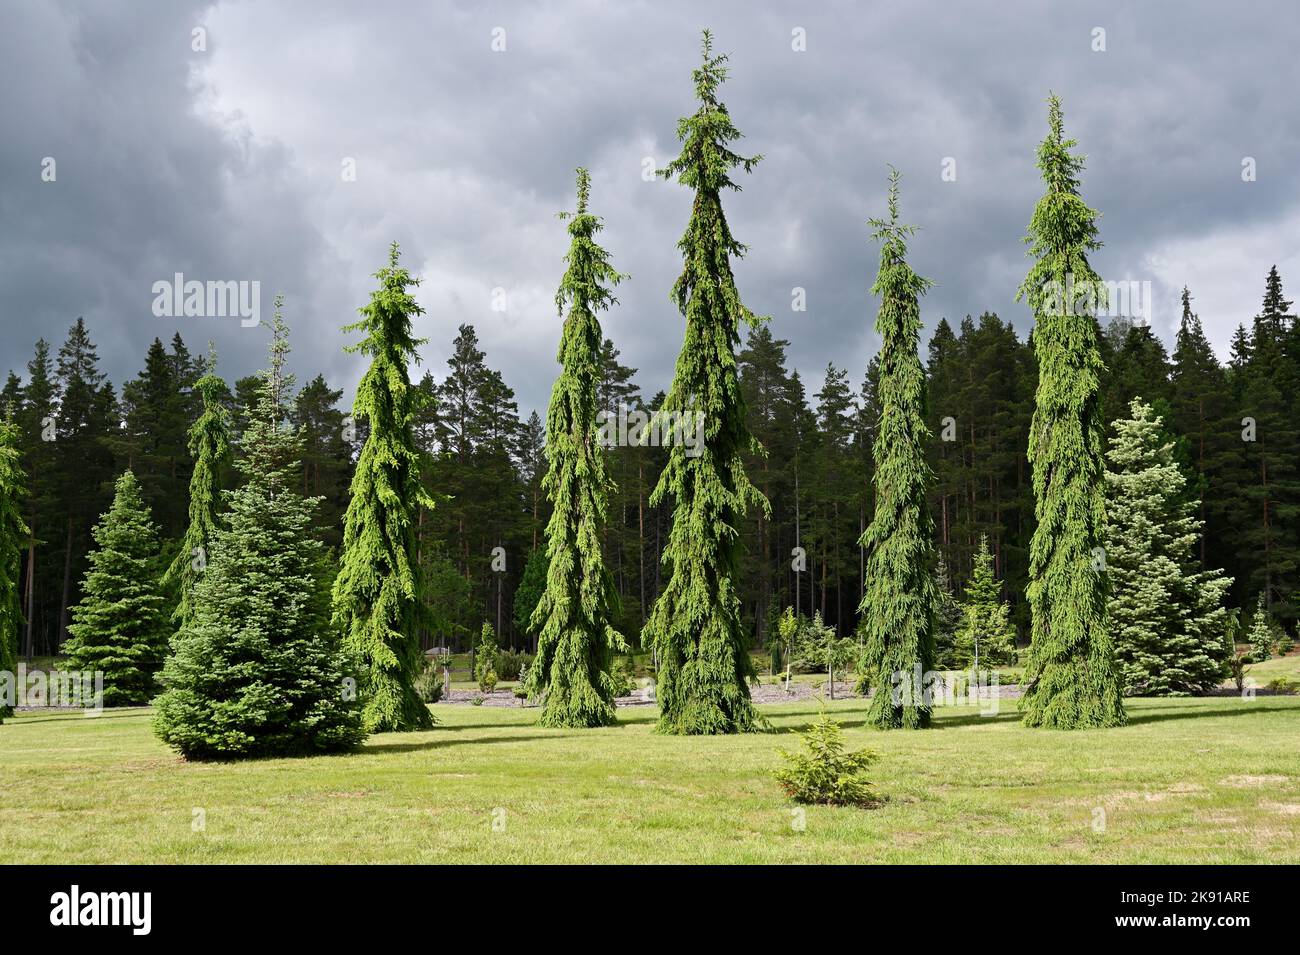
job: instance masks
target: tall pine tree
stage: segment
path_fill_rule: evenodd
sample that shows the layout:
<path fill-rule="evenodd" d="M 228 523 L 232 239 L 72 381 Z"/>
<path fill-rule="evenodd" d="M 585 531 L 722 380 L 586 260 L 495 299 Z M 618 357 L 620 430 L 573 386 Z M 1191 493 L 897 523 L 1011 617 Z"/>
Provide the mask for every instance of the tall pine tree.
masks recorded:
<path fill-rule="evenodd" d="M 416 730 L 432 726 L 432 715 L 413 687 L 420 662 L 420 568 L 415 530 L 419 509 L 434 506 L 421 481 L 424 458 L 414 438 L 413 423 L 423 393 L 412 387 L 408 369 L 422 341 L 412 336 L 412 318 L 424 313 L 408 289 L 419 284 L 399 263 L 398 245 L 392 243 L 389 264 L 374 275 L 381 284 L 361 311 L 362 319 L 344 330 L 364 332 L 365 339 L 347 350 L 371 356 L 371 365 L 359 383 L 353 409 L 354 418 L 366 426 L 367 434 L 352 481 L 339 572 L 333 589 L 334 619 L 352 652 L 363 661 L 364 724 L 372 732 Z"/>
<path fill-rule="evenodd" d="M 30 533 L 22 517 L 22 506 L 26 491 L 26 478 L 22 469 L 19 450 L 19 431 L 12 418 L 12 406 L 3 409 L 4 418 L 0 421 L 0 674 L 16 674 L 19 632 L 23 623 L 20 589 L 20 572 L 22 557 Z M 13 711 L 8 701 L 0 696 L 0 722 Z"/>
<path fill-rule="evenodd" d="M 881 411 L 875 438 L 875 511 L 860 541 L 866 555 L 864 594 L 860 605 L 865 671 L 874 692 L 867 720 L 878 728 L 923 728 L 930 723 L 931 706 L 923 691 L 924 674 L 935 669 L 935 618 L 937 602 L 933 524 L 926 497 L 933 475 L 926 461 L 926 445 L 932 435 L 925 423 L 925 376 L 918 352 L 920 328 L 919 300 L 931 283 L 913 271 L 906 261 L 907 239 L 916 229 L 898 221 L 899 174 L 891 168 L 888 199 L 889 219 L 870 219 L 874 239 L 881 241 L 880 268 L 871 292 L 882 297 L 875 328 L 882 338 L 878 390 Z"/>
<path fill-rule="evenodd" d="M 598 441 L 596 420 L 601 359 L 602 333 L 597 313 L 616 302 L 611 290 L 624 278 L 609 262 L 608 254 L 594 239 L 603 224 L 587 209 L 591 181 L 586 169 L 577 170 L 577 210 L 569 218 L 570 247 L 566 260 L 568 266 L 556 296 L 557 310 L 565 315 L 558 359 L 562 369 L 553 389 L 547 420 L 546 454 L 550 467 L 542 484 L 553 509 L 546 531 L 548 566 L 546 587 L 531 619 L 538 636 L 536 659 L 529 671 L 530 690 L 542 696 L 541 725 L 556 727 L 590 727 L 614 723 L 617 686 L 610 673 L 614 649 L 625 649 L 625 642 L 610 623 L 617 612 L 617 596 L 601 550 L 610 487 L 604 454 Z"/>
<path fill-rule="evenodd" d="M 1068 729 L 1122 725 L 1126 721 L 1119 676 L 1106 617 L 1103 539 L 1105 520 L 1103 440 L 1099 390 L 1104 367 L 1099 352 L 1096 306 L 1105 300 L 1106 288 L 1088 263 L 1087 254 L 1099 248 L 1095 213 L 1080 197 L 1080 177 L 1085 160 L 1071 151 L 1077 142 L 1064 138 L 1061 102 L 1054 94 L 1049 101 L 1049 133 L 1038 149 L 1038 164 L 1048 191 L 1035 207 L 1026 239 L 1035 262 L 1016 296 L 1025 297 L 1036 318 L 1033 340 L 1040 371 L 1028 453 L 1032 465 L 1037 525 L 1031 544 L 1028 593 L 1032 619 L 1032 639 L 1021 706 L 1025 725 Z"/>
<path fill-rule="evenodd" d="M 90 552 L 81 601 L 73 608 L 70 638 L 64 646 L 72 669 L 104 672 L 103 704 L 107 706 L 145 705 L 156 693 L 155 675 L 162 666 L 167 646 L 165 600 L 157 583 L 155 566 L 159 547 L 158 534 L 135 474 L 128 469 L 116 481 L 114 502 L 91 532 L 97 548 Z"/>
<path fill-rule="evenodd" d="M 659 410 L 657 421 L 682 415 L 689 424 L 704 416 L 703 453 L 688 453 L 683 441 L 674 442 L 650 504 L 672 501 L 672 521 L 663 561 L 669 573 L 645 628 L 643 642 L 653 643 L 658 656 L 659 731 L 677 734 L 715 734 L 753 730 L 760 724 L 746 682 L 755 675 L 742 629 L 736 580 L 741 522 L 751 502 L 767 509 L 767 503 L 746 475 L 742 456 L 758 448 L 747 427 L 745 405 L 739 386 L 735 356 L 740 321 L 753 325 L 761 320 L 739 300 L 730 261 L 746 250 L 731 234 L 721 203 L 722 190 L 740 188 L 730 176 L 734 167 L 749 172 L 761 157 L 743 158 L 728 146 L 741 135 L 717 95 L 727 75 L 726 55 L 713 55 L 711 33 L 703 32 L 703 64 L 692 73 L 699 109 L 678 123 L 683 152 L 659 173 L 695 191 L 691 217 L 679 246 L 685 263 L 671 296 L 687 323 L 671 389 Z"/>

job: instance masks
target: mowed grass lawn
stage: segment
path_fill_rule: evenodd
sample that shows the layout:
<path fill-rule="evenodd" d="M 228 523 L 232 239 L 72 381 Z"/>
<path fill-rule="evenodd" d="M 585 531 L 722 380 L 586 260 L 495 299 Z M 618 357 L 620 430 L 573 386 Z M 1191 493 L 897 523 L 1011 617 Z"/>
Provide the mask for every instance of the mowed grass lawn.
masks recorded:
<path fill-rule="evenodd" d="M 1300 697 L 1223 698 L 1129 701 L 1132 724 L 1124 729 L 1066 733 L 1023 729 L 1011 704 L 995 717 L 982 717 L 972 708 L 946 708 L 931 731 L 882 733 L 864 728 L 865 701 L 855 699 L 827 705 L 845 723 L 850 744 L 880 752 L 873 777 L 887 802 L 877 810 L 808 807 L 803 829 L 771 776 L 780 749 L 799 746 L 794 732 L 817 716 L 816 703 L 763 707 L 778 732 L 740 737 L 675 738 L 656 735 L 653 708 L 623 709 L 618 727 L 567 732 L 534 727 L 537 710 L 441 705 L 434 708 L 442 725 L 430 732 L 375 737 L 354 755 L 226 763 L 185 763 L 152 737 L 149 709 L 106 711 L 99 719 L 61 713 L 23 713 L 0 727 L 0 860 L 32 863 L 440 862 L 931 863 L 1300 862 Z"/>

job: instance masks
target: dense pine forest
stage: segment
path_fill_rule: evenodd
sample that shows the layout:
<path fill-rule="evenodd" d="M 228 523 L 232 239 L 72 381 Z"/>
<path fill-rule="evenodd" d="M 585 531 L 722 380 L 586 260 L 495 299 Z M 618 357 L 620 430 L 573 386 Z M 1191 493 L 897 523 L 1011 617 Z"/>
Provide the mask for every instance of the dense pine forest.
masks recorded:
<path fill-rule="evenodd" d="M 1300 434 L 1294 422 L 1300 370 L 1300 330 L 1276 268 L 1268 270 L 1255 320 L 1237 329 L 1226 364 L 1218 360 L 1203 331 L 1193 294 L 1185 290 L 1176 338 L 1166 343 L 1147 325 L 1118 317 L 1100 325 L 1103 420 L 1127 419 L 1131 400 L 1140 396 L 1158 415 L 1205 532 L 1195 544 L 1198 563 L 1234 578 L 1226 602 L 1250 618 L 1261 595 L 1276 623 L 1294 632 L 1300 553 Z M 29 491 L 22 508 L 32 535 L 22 560 L 20 652 L 25 656 L 57 654 L 69 638 L 70 612 L 81 596 L 93 528 L 111 504 L 118 475 L 131 469 L 164 541 L 159 574 L 182 548 L 193 465 L 186 434 L 204 408 L 198 385 L 208 357 L 176 335 L 150 343 L 137 376 L 116 387 L 100 370 L 91 328 L 78 318 L 59 347 L 39 339 L 23 376 L 10 371 L 2 396 L 17 427 Z M 813 394 L 789 361 L 780 316 L 748 331 L 736 358 L 750 431 L 767 453 L 747 456 L 746 469 L 771 510 L 752 509 L 745 518 L 740 578 L 743 624 L 757 648 L 767 644 L 784 607 L 820 616 L 843 636 L 856 631 L 865 557 L 858 542 L 873 513 L 873 444 L 879 415 L 876 360 L 861 370 L 827 365 Z M 482 349 L 472 324 L 456 328 L 447 365 L 412 382 L 423 398 L 414 437 L 426 457 L 424 485 L 440 497 L 416 516 L 426 645 L 469 649 L 485 620 L 493 624 L 503 645 L 532 650 L 537 639 L 528 621 L 546 580 L 544 423 L 536 411 L 522 415 L 514 392 Z M 962 591 L 974 569 L 985 538 L 1022 646 L 1028 639 L 1028 552 L 1034 525 L 1033 490 L 1026 454 L 1037 378 L 1033 344 L 996 313 L 939 322 L 924 351 L 934 484 L 929 502 L 949 590 Z M 665 447 L 622 445 L 605 449 L 610 488 L 603 557 L 620 599 L 616 626 L 634 646 L 662 585 L 670 522 L 668 505 L 649 501 L 668 456 Z M 289 414 L 302 433 L 301 493 L 322 499 L 314 518 L 319 542 L 337 556 L 355 463 L 365 434 L 353 424 L 339 390 L 318 374 L 298 389 Z M 597 403 L 607 416 L 659 408 L 668 382 L 646 382 L 608 337 L 600 351 Z M 256 377 L 228 380 L 218 391 L 232 423 L 236 457 L 257 400 Z M 435 314 L 420 319 L 416 332 L 447 335 L 450 322 Z M 220 476 L 233 489 L 241 472 L 230 466 Z"/>

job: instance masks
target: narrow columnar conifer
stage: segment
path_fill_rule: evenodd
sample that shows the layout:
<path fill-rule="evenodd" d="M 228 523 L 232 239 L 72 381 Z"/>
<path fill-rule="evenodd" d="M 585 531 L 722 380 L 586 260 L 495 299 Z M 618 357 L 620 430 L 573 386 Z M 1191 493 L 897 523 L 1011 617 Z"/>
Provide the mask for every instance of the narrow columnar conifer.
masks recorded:
<path fill-rule="evenodd" d="M 180 629 L 193 620 L 193 587 L 206 566 L 220 503 L 222 477 L 231 460 L 231 437 L 229 412 L 221 398 L 225 390 L 224 382 L 215 375 L 215 359 L 209 359 L 205 373 L 194 385 L 202 403 L 202 411 L 188 431 L 188 447 L 195 464 L 189 486 L 189 523 L 179 551 L 164 575 L 163 584 L 176 584 L 180 597 L 171 619 Z"/>
<path fill-rule="evenodd" d="M 577 170 L 577 210 L 566 215 L 571 242 L 566 261 L 568 266 L 556 296 L 557 311 L 565 315 L 558 357 L 562 372 L 554 385 L 547 418 L 545 452 L 549 467 L 542 484 L 553 509 L 546 530 L 547 568 L 546 587 L 532 615 L 532 628 L 538 635 L 536 658 L 529 671 L 530 691 L 542 697 L 541 725 L 556 727 L 590 727 L 614 723 L 617 685 L 611 674 L 614 650 L 626 648 L 623 638 L 610 623 L 617 612 L 617 596 L 601 547 L 611 483 L 606 474 L 605 454 L 598 441 L 597 407 L 601 362 L 602 330 L 597 314 L 616 302 L 611 290 L 625 277 L 610 265 L 607 252 L 594 240 L 602 221 L 587 210 L 591 182 L 586 168 Z"/>
<path fill-rule="evenodd" d="M 24 621 L 21 609 L 19 580 L 22 554 L 28 544 L 30 532 L 21 515 L 21 509 L 26 493 L 26 477 L 22 468 L 19 449 L 19 430 L 12 420 L 10 408 L 0 422 L 0 680 L 4 679 L 3 674 L 11 674 L 8 685 L 15 688 L 18 650 L 18 632 Z M 0 722 L 12 712 L 11 701 L 0 694 Z"/>
<path fill-rule="evenodd" d="M 1035 316 L 1033 343 L 1040 373 L 1027 455 L 1032 465 L 1036 526 L 1031 542 L 1028 593 L 1033 633 L 1020 709 L 1026 726 L 1068 729 L 1117 726 L 1126 723 L 1120 679 L 1107 619 L 1107 591 L 1103 542 L 1105 523 L 1104 445 L 1098 380 L 1105 368 L 1099 351 L 1096 309 L 1106 303 L 1106 288 L 1087 260 L 1088 253 L 1100 248 L 1094 212 L 1080 197 L 1080 177 L 1085 159 L 1071 151 L 1077 142 L 1064 138 L 1061 102 L 1053 95 L 1049 101 L 1049 133 L 1039 147 L 1037 162 L 1047 189 L 1035 207 L 1026 239 L 1034 263 L 1016 296 L 1026 298 Z"/>
<path fill-rule="evenodd" d="M 918 352 L 920 328 L 919 300 L 931 283 L 914 272 L 906 261 L 907 239 L 916 229 L 898 221 L 899 174 L 891 169 L 888 198 L 889 219 L 870 219 L 874 239 L 881 241 L 880 268 L 871 292 L 882 297 L 875 328 L 881 337 L 879 386 L 880 416 L 874 447 L 875 511 L 859 542 L 866 554 L 864 588 L 861 606 L 865 669 L 874 692 L 867 721 L 879 728 L 923 728 L 930 723 L 931 709 L 925 676 L 935 668 L 935 619 L 937 604 L 933 524 L 926 497 L 932 474 L 926 459 L 926 445 L 932 435 L 925 423 L 925 376 Z"/>
<path fill-rule="evenodd" d="M 683 440 L 673 441 L 650 505 L 668 504 L 673 518 L 663 557 L 667 578 L 644 629 L 643 644 L 654 646 L 658 662 L 659 731 L 674 734 L 719 734 L 754 730 L 762 724 L 750 698 L 748 682 L 755 674 L 742 628 L 736 576 L 742 519 L 751 503 L 768 510 L 768 503 L 747 477 L 742 456 L 762 451 L 748 430 L 735 357 L 740 322 L 755 325 L 763 320 L 740 302 L 730 261 L 746 250 L 731 234 L 721 203 L 722 190 L 741 188 L 730 177 L 734 167 L 749 173 L 761 157 L 741 157 L 728 146 L 741 135 L 716 94 L 727 75 L 726 56 L 713 54 L 710 32 L 704 31 L 702 65 L 692 72 L 699 108 L 677 125 L 683 152 L 660 172 L 694 191 L 691 217 L 679 245 L 685 264 L 670 296 L 686 320 L 685 339 L 677 360 L 672 386 L 654 420 L 661 432 L 671 420 L 688 431 L 702 421 L 703 443 L 688 448 Z"/>
<path fill-rule="evenodd" d="M 340 566 L 333 590 L 334 619 L 352 653 L 363 662 L 362 696 L 365 727 L 372 732 L 429 729 L 434 719 L 413 686 L 420 664 L 419 626 L 423 612 L 417 598 L 421 591 L 416 525 L 420 508 L 432 509 L 435 504 L 420 480 L 426 457 L 415 440 L 413 424 L 423 404 L 423 392 L 411 385 L 408 369 L 423 341 L 412 336 L 412 318 L 424 313 L 409 290 L 419 284 L 399 262 L 399 247 L 392 243 L 389 264 L 374 275 L 381 284 L 361 311 L 362 319 L 343 330 L 363 332 L 365 339 L 347 350 L 368 355 L 372 361 L 358 386 L 353 409 L 354 419 L 368 428 L 352 480 Z"/>

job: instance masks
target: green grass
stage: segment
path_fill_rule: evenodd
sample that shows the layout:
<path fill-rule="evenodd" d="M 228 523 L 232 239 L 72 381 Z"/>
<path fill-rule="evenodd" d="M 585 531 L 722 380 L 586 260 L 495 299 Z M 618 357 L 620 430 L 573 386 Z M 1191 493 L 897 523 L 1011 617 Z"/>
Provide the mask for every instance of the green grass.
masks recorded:
<path fill-rule="evenodd" d="M 1272 680 L 1282 677 L 1300 681 L 1300 653 L 1279 658 L 1275 657 L 1260 663 L 1248 664 L 1245 669 L 1245 675 L 1255 678 L 1257 687 L 1264 687 Z"/>
<path fill-rule="evenodd" d="M 816 717 L 817 705 L 795 703 L 763 708 L 779 732 L 726 738 L 672 738 L 654 734 L 652 708 L 623 709 L 619 726 L 583 732 L 533 727 L 536 710 L 438 705 L 439 727 L 430 732 L 376 737 L 354 755 L 219 764 L 184 763 L 154 739 L 147 709 L 107 711 L 99 719 L 58 712 L 24 713 L 0 727 L 0 857 L 11 862 L 871 862 L 1142 862 L 1300 862 L 1300 697 L 1221 698 L 1130 701 L 1132 724 L 1122 729 L 1068 733 L 1024 730 L 1010 705 L 990 719 L 968 708 L 944 709 L 932 731 L 880 733 L 863 728 L 864 702 L 855 698 L 828 707 L 846 724 L 849 744 L 880 752 L 872 777 L 889 802 L 875 810 L 809 807 L 803 832 L 771 776 L 780 749 L 799 746 L 795 731 Z M 205 832 L 191 831 L 194 809 L 205 810 Z M 1104 832 L 1093 828 L 1103 809 Z"/>

